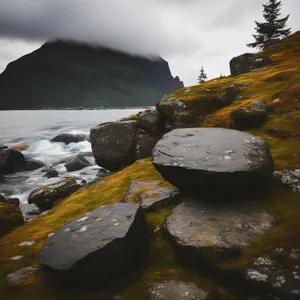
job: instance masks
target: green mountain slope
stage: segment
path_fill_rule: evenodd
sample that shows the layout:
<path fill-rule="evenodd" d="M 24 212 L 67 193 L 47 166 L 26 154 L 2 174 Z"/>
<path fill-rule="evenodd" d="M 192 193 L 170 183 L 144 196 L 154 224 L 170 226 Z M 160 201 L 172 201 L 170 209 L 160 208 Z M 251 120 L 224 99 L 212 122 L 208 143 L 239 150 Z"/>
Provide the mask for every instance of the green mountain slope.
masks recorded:
<path fill-rule="evenodd" d="M 178 77 L 173 78 L 170 72 L 168 63 L 161 58 L 151 60 L 146 58 L 136 57 L 102 48 L 98 48 L 72 42 L 57 41 L 45 44 L 39 49 L 9 64 L 4 72 L 0 76 L 0 109 L 19 109 L 85 107 L 119 107 L 152 105 L 165 94 L 172 92 L 184 86 Z"/>

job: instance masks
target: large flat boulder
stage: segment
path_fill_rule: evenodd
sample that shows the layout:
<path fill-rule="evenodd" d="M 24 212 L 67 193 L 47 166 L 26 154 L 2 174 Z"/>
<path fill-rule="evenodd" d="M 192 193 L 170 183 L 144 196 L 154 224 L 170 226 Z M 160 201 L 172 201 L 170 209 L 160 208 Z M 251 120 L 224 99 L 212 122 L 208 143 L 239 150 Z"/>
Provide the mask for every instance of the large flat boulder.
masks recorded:
<path fill-rule="evenodd" d="M 35 204 L 39 208 L 43 210 L 47 210 L 52 208 L 56 202 L 63 199 L 67 197 L 80 188 L 80 186 L 74 178 L 64 178 L 64 179 L 52 184 L 47 185 L 37 189 L 31 192 L 28 198 L 28 204 Z"/>
<path fill-rule="evenodd" d="M 239 256 L 244 248 L 274 226 L 273 217 L 263 210 L 256 207 L 253 203 L 247 202 L 240 204 L 232 204 L 220 205 L 204 203 L 197 199 L 184 198 L 182 203 L 177 206 L 166 220 L 165 227 L 167 234 L 181 255 L 183 259 L 193 263 L 194 265 L 201 264 L 214 264 Z"/>
<path fill-rule="evenodd" d="M 272 178 L 273 166 L 273 161 L 270 153 L 268 144 L 264 141 L 250 134 L 238 131 L 219 128 L 193 128 L 189 129 L 178 129 L 166 134 L 156 145 L 153 151 L 153 157 L 152 161 L 155 167 L 162 175 L 165 179 L 184 192 L 200 195 L 207 193 L 211 195 L 227 193 L 233 195 L 238 195 L 238 192 L 245 194 L 246 191 L 252 191 L 259 187 L 263 187 Z"/>
<path fill-rule="evenodd" d="M 230 62 L 230 67 L 231 75 L 235 76 L 255 71 L 259 69 L 264 66 L 268 65 L 272 63 L 272 60 L 266 56 L 259 54 L 251 53 L 247 53 L 233 58 Z"/>
<path fill-rule="evenodd" d="M 90 133 L 93 154 L 95 158 L 97 164 L 102 167 L 111 171 L 119 170 L 133 163 L 134 161 L 134 151 L 135 141 L 136 125 L 136 121 L 125 121 L 123 122 L 105 123 L 91 129 L 91 135 Z"/>
<path fill-rule="evenodd" d="M 149 235 L 144 213 L 141 207 L 137 204 L 121 203 L 103 206 L 83 216 L 79 219 L 67 224 L 60 229 L 51 237 L 42 250 L 39 257 L 40 264 L 55 271 L 56 277 L 72 282 L 79 282 L 84 281 L 88 283 L 94 282 L 98 284 L 111 278 L 115 278 L 138 264 L 139 261 L 146 249 Z"/>

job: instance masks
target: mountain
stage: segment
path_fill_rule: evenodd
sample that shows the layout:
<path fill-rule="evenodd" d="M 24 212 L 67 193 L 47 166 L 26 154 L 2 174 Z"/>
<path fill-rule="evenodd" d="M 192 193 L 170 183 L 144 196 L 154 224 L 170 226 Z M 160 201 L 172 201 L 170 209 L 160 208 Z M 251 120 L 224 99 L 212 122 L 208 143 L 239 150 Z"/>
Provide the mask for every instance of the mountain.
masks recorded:
<path fill-rule="evenodd" d="M 99 47 L 94 47 L 84 44 L 67 41 L 47 42 L 39 49 L 9 64 L 5 70 L 0 76 L 0 110 L 23 109 L 62 108 L 91 107 L 96 108 L 101 106 L 108 107 L 147 106 L 152 105 L 164 95 L 184 86 L 178 77 L 173 78 L 167 62 L 159 57 L 152 59 L 134 56 Z"/>

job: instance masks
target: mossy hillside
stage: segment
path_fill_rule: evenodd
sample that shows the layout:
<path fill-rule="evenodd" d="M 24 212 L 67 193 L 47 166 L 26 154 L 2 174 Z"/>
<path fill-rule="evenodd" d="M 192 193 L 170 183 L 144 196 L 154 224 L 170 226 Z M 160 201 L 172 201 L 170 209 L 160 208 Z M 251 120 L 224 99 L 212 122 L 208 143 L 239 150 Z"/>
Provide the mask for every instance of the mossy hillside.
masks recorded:
<path fill-rule="evenodd" d="M 152 181 L 157 180 L 161 181 L 163 185 L 170 186 L 155 169 L 149 160 L 142 160 L 123 170 L 107 177 L 92 186 L 80 190 L 59 204 L 46 215 L 37 218 L 14 231 L 0 240 L 0 299 L 30 299 L 34 300 L 45 299 L 60 299 L 64 300 L 73 299 L 97 299 L 110 300 L 116 295 L 120 294 L 127 300 L 142 300 L 147 299 L 148 282 L 167 280 L 180 280 L 196 282 L 207 291 L 213 291 L 211 300 L 224 299 L 236 299 L 230 293 L 216 289 L 216 282 L 203 273 L 183 267 L 175 258 L 173 250 L 163 237 L 159 230 L 167 216 L 171 213 L 173 207 L 168 207 L 156 213 L 150 213 L 146 215 L 149 226 L 154 233 L 147 258 L 141 267 L 123 278 L 116 278 L 116 281 L 97 290 L 82 290 L 62 288 L 47 278 L 47 273 L 42 269 L 27 279 L 25 283 L 20 285 L 9 284 L 6 279 L 6 275 L 21 268 L 38 264 L 38 254 L 48 238 L 48 234 L 54 232 L 65 224 L 102 205 L 122 201 L 129 187 L 132 180 Z M 19 244 L 25 241 L 37 241 L 33 246 L 20 248 Z M 10 258 L 22 254 L 22 259 L 15 261 Z M 233 289 L 232 293 L 240 293 Z"/>

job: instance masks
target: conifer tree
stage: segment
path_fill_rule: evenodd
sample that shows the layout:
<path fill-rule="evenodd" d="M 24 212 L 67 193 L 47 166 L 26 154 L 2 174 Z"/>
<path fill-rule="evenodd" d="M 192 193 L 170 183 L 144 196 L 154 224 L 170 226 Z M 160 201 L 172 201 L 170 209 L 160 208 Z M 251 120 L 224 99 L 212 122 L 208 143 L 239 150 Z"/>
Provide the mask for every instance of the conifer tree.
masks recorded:
<path fill-rule="evenodd" d="M 288 36 L 291 32 L 291 28 L 286 28 L 286 24 L 288 20 L 290 15 L 280 19 L 280 14 L 281 16 L 280 10 L 282 5 L 280 0 L 268 0 L 269 2 L 263 5 L 264 9 L 263 12 L 263 16 L 266 22 L 261 22 L 255 21 L 256 27 L 255 29 L 257 33 L 253 35 L 255 42 L 247 44 L 248 47 L 250 47 L 262 49 L 273 41 L 278 39 L 284 37 Z"/>
<path fill-rule="evenodd" d="M 203 66 L 202 66 L 200 70 L 200 75 L 198 77 L 198 83 L 202 83 L 206 81 L 207 79 L 207 74 L 206 74 L 204 69 Z"/>

